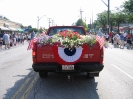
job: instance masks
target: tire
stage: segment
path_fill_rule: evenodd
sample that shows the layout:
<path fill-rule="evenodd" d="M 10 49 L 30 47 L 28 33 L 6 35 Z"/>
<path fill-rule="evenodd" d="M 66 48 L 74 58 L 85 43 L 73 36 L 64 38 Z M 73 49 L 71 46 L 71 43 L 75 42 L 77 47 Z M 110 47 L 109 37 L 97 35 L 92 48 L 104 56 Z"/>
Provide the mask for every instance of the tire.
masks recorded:
<path fill-rule="evenodd" d="M 48 72 L 39 72 L 39 76 L 42 78 L 46 78 L 48 76 Z"/>

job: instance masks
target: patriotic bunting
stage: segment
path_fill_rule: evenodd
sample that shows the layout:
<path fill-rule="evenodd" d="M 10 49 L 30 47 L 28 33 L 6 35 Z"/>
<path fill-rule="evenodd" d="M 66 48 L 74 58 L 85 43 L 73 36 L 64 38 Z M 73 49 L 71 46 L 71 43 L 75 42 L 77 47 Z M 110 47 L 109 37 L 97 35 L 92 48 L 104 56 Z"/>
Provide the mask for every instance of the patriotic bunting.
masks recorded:
<path fill-rule="evenodd" d="M 100 46 L 100 49 L 103 47 L 105 42 L 105 38 L 102 36 L 103 37 L 97 36 L 96 37 L 96 41 L 98 41 Z"/>
<path fill-rule="evenodd" d="M 37 41 L 37 38 L 35 37 L 31 40 L 30 40 L 27 50 L 31 50 L 33 47 L 33 43 Z"/>

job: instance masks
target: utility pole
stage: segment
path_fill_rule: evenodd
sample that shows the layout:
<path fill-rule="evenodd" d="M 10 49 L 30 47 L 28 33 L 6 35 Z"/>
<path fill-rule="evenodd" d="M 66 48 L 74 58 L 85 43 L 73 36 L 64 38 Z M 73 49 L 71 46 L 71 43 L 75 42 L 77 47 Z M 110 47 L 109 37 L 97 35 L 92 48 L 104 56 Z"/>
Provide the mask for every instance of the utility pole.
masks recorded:
<path fill-rule="evenodd" d="M 47 15 L 43 15 L 43 16 L 39 18 L 39 16 L 37 16 L 37 29 L 39 29 L 39 22 L 42 17 L 46 16 Z"/>
<path fill-rule="evenodd" d="M 48 18 L 49 27 L 50 27 L 51 19 L 52 18 Z"/>
<path fill-rule="evenodd" d="M 86 24 L 86 17 L 84 19 Z"/>
<path fill-rule="evenodd" d="M 108 0 L 108 22 L 107 20 L 108 26 L 108 34 L 110 31 L 109 26 L 110 28 L 109 24 L 110 26 L 110 0 Z"/>
<path fill-rule="evenodd" d="M 107 23 L 108 34 L 110 32 L 109 28 L 110 22 L 110 0 L 108 0 L 108 4 L 107 4 L 102 0 L 101 0 L 108 8 L 107 12 L 108 16 Z"/>
<path fill-rule="evenodd" d="M 80 13 L 81 19 L 82 21 L 82 12 L 83 12 L 80 8 Z"/>
<path fill-rule="evenodd" d="M 54 24 L 54 20 L 50 20 L 52 21 L 52 27 Z"/>
<path fill-rule="evenodd" d="M 92 31 L 94 27 L 93 26 L 93 10 L 92 13 Z"/>
<path fill-rule="evenodd" d="M 91 22 L 91 17 L 90 20 L 90 31 L 92 29 Z"/>

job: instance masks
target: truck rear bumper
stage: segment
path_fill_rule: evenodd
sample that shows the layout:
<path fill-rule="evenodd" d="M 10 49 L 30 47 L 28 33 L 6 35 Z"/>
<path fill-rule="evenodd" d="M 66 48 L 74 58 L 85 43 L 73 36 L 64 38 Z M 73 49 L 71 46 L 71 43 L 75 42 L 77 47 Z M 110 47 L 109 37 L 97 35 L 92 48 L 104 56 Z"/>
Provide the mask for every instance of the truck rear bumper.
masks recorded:
<path fill-rule="evenodd" d="M 103 69 L 104 65 L 103 64 L 95 63 L 78 63 L 74 64 L 74 70 L 62 70 L 62 65 L 61 65 L 57 63 L 41 63 L 37 64 L 33 64 L 32 66 L 34 70 L 34 71 L 39 72 L 39 71 L 46 72 L 86 72 L 90 73 L 90 72 L 94 73 L 98 73 Z"/>

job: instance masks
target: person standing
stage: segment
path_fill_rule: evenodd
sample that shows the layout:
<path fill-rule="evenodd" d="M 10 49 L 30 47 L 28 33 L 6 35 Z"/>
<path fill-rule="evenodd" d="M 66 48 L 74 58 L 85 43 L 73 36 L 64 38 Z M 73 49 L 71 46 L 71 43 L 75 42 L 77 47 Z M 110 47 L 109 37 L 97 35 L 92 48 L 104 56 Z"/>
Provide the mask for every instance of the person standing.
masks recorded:
<path fill-rule="evenodd" d="M 120 49 L 122 46 L 124 50 L 124 39 L 123 32 L 120 36 Z"/>
<path fill-rule="evenodd" d="M 109 35 L 109 43 L 113 42 L 112 41 L 113 36 L 113 32 L 110 32 Z"/>
<path fill-rule="evenodd" d="M 105 35 L 106 42 L 107 41 L 108 43 L 109 39 L 109 36 L 107 32 Z"/>
<path fill-rule="evenodd" d="M 34 30 L 31 34 L 31 40 L 35 37 L 35 33 Z"/>
<path fill-rule="evenodd" d="M 0 49 L 2 49 L 2 47 L 3 43 L 2 38 L 0 38 Z"/>
<path fill-rule="evenodd" d="M 13 40 L 14 42 L 14 46 L 16 46 L 16 37 L 14 37 Z"/>
<path fill-rule="evenodd" d="M 124 37 L 124 41 L 126 41 L 126 39 L 127 33 L 125 31 L 123 35 Z"/>
<path fill-rule="evenodd" d="M 5 43 L 5 49 L 9 48 L 8 49 L 11 47 L 10 46 L 10 38 L 9 34 L 5 32 L 4 36 L 3 34 L 3 39 Z"/>
<path fill-rule="evenodd" d="M 129 32 L 126 36 L 127 42 L 127 49 L 130 49 L 132 45 L 132 37 L 130 33 Z"/>

